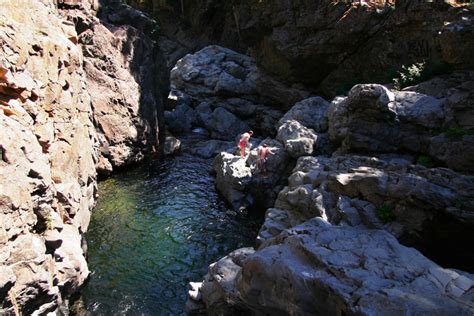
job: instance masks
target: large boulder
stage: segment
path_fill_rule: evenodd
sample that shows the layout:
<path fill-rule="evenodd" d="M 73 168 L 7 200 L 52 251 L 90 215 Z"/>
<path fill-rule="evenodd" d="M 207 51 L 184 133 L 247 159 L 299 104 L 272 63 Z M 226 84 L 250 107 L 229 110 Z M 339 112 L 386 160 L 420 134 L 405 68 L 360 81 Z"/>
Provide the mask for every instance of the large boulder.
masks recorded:
<path fill-rule="evenodd" d="M 215 157 L 214 161 L 213 168 L 216 173 L 216 188 L 228 202 L 234 210 L 242 210 L 253 207 L 257 207 L 260 209 L 265 209 L 271 206 L 279 190 L 278 184 L 284 176 L 289 165 L 289 158 L 281 143 L 275 140 L 269 139 L 265 139 L 259 145 L 265 144 L 273 150 L 274 154 L 268 156 L 265 166 L 266 171 L 264 174 L 257 166 L 257 148 L 251 150 L 248 156 L 244 158 L 237 156 L 232 153 L 222 152 Z"/>
<path fill-rule="evenodd" d="M 259 314 L 270 313 L 277 315 L 290 314 L 300 315 L 313 314 L 335 315 L 341 313 L 348 315 L 396 314 L 471 315 L 474 311 L 473 297 L 474 293 L 474 278 L 448 269 L 444 269 L 427 259 L 416 250 L 402 246 L 393 236 L 382 230 L 372 230 L 356 227 L 335 227 L 319 218 L 311 220 L 286 231 L 270 242 L 266 243 L 254 252 L 243 249 L 233 253 L 214 264 L 205 278 L 201 288 L 202 298 L 209 314 L 224 314 L 236 311 Z"/>
<path fill-rule="evenodd" d="M 255 94 L 256 84 L 255 85 L 256 68 L 255 64 L 251 58 L 228 49 L 218 46 L 209 46 L 194 54 L 190 54 L 179 60 L 171 72 L 171 79 L 174 86 L 178 89 L 194 97 L 206 97 L 218 95 L 231 96 L 251 95 Z"/>
<path fill-rule="evenodd" d="M 279 121 L 280 126 L 286 122 L 292 120 L 297 121 L 304 126 L 313 130 L 318 133 L 326 132 L 328 128 L 328 111 L 330 104 L 329 102 L 320 97 L 313 97 L 311 98 L 305 99 L 295 104 Z"/>
<path fill-rule="evenodd" d="M 473 138 L 470 121 L 462 118 L 462 113 L 471 115 L 473 103 L 468 99 L 470 95 L 465 89 L 466 83 L 461 83 L 455 87 L 450 87 L 451 93 L 445 90 L 444 95 L 438 91 L 437 95 L 441 98 L 412 91 L 392 91 L 380 85 L 355 85 L 346 98 L 337 98 L 333 101 L 329 110 L 329 133 L 331 138 L 335 143 L 340 145 L 339 153 L 358 152 L 381 153 L 410 153 L 414 155 L 429 155 L 437 162 L 442 163 L 455 170 L 472 171 L 474 165 Z M 428 87 L 429 83 L 422 86 Z"/>
<path fill-rule="evenodd" d="M 193 54 L 189 54 L 178 61 L 171 71 L 171 82 L 173 86 L 195 98 L 200 99 L 217 96 L 225 98 L 240 98 L 266 104 L 274 105 L 283 109 L 287 109 L 296 102 L 309 96 L 308 92 L 298 87 L 291 87 L 261 71 L 257 67 L 253 58 L 220 46 L 212 45 L 204 48 Z"/>
<path fill-rule="evenodd" d="M 288 185 L 280 192 L 273 208 L 268 210 L 266 218 L 258 236 L 259 242 L 273 238 L 286 229 L 316 216 L 338 225 L 361 226 L 387 230 L 406 244 L 415 245 L 429 256 L 447 265 L 452 265 L 467 269 L 472 266 L 472 254 L 464 250 L 473 240 L 469 233 L 474 226 L 473 177 L 460 174 L 445 168 L 428 168 L 410 163 L 401 157 L 388 157 L 384 160 L 371 157 L 353 156 L 340 156 L 335 158 L 313 157 L 301 157 L 288 181 Z"/>
<path fill-rule="evenodd" d="M 286 121 L 279 127 L 278 132 L 276 139 L 285 145 L 285 149 L 293 158 L 297 158 L 303 156 L 311 155 L 315 152 L 315 148 L 318 140 L 318 135 L 311 129 L 307 128 L 299 123 L 300 122 L 293 120 L 289 120 L 291 121 Z"/>

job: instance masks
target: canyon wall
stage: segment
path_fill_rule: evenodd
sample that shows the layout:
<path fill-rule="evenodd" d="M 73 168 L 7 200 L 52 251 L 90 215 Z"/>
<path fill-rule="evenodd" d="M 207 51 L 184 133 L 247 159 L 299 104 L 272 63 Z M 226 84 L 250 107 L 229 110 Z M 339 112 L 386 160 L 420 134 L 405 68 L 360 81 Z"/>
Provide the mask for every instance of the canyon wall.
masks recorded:
<path fill-rule="evenodd" d="M 216 44 L 255 56 L 258 66 L 292 83 L 302 83 L 309 89 L 321 95 L 332 96 L 347 92 L 355 83 L 389 83 L 402 66 L 424 61 L 429 65 L 431 72 L 440 73 L 456 68 L 473 67 L 473 60 L 467 57 L 473 54 L 474 48 L 469 40 L 472 35 L 472 14 L 464 8 L 451 6 L 443 1 L 417 1 L 397 0 L 394 5 L 374 5 L 369 1 L 354 1 L 351 5 L 344 1 L 320 0 L 313 1 L 260 0 L 231 1 L 205 0 L 199 1 L 136 1 L 129 2 L 159 17 L 163 47 L 172 64 L 186 53 L 195 51 L 209 44 Z"/>
<path fill-rule="evenodd" d="M 83 235 L 87 229 L 97 193 L 97 171 L 107 174 L 115 168 L 139 161 L 148 153 L 159 149 L 159 138 L 162 113 L 163 96 L 168 93 L 167 70 L 155 44 L 145 33 L 151 20 L 129 7 L 102 1 L 14 1 L 1 0 L 0 17 L 0 265 L 0 314 L 43 314 L 56 311 L 62 306 L 67 308 L 68 298 L 80 288 L 89 274 L 85 256 Z M 108 5 L 116 5 L 114 13 L 135 17 L 134 21 L 144 25 L 129 26 L 125 21 L 95 17 L 101 4 L 104 12 Z"/>

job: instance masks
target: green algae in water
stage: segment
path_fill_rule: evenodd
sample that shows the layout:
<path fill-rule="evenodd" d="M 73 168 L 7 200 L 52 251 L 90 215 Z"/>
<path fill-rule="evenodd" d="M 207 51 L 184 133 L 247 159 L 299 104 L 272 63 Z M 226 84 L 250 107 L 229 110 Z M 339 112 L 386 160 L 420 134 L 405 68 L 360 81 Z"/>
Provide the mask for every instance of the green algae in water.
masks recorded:
<path fill-rule="evenodd" d="M 92 275 L 83 292 L 83 299 L 87 309 L 94 315 L 175 315 L 184 313 L 187 281 L 200 281 L 207 271 L 208 265 L 235 249 L 253 245 L 260 224 L 258 219 L 243 215 L 231 215 L 226 212 L 226 206 L 220 199 L 214 189 L 214 180 L 209 174 L 211 167 L 211 161 L 187 155 L 183 155 L 159 164 L 152 164 L 124 172 L 99 184 L 99 198 L 97 206 L 93 212 L 89 229 L 86 236 L 88 243 L 88 261 Z"/>

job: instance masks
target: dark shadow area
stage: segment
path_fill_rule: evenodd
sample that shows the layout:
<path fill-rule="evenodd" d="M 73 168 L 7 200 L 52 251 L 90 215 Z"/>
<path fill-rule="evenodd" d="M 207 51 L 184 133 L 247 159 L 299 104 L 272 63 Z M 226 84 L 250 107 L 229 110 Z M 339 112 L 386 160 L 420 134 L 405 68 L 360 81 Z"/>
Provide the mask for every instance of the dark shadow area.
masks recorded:
<path fill-rule="evenodd" d="M 470 273 L 474 273 L 474 236 L 473 232 L 474 228 L 465 223 L 460 222 L 446 214 L 438 214 L 430 223 L 426 225 L 421 237 L 416 243 L 410 240 L 410 236 L 402 237 L 399 241 L 407 246 L 415 247 L 427 257 L 444 268 L 448 268 L 459 269 Z"/>

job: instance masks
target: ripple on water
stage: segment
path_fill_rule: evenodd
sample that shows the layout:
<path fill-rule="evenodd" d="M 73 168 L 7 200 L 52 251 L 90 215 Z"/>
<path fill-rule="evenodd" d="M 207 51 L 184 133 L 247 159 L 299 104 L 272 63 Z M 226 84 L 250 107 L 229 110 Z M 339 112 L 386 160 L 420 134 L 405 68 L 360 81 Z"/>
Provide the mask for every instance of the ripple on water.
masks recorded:
<path fill-rule="evenodd" d="M 253 245 L 259 226 L 258 219 L 245 216 L 234 216 L 226 214 L 226 207 L 215 192 L 213 179 L 209 174 L 212 162 L 185 154 L 173 159 L 169 159 L 159 164 L 152 164 L 130 170 L 115 176 L 99 184 L 100 195 L 97 206 L 93 212 L 90 226 L 87 234 L 89 267 L 93 274 L 83 292 L 83 299 L 88 310 L 95 315 L 174 315 L 183 313 L 186 296 L 186 283 L 192 280 L 200 280 L 207 270 L 208 265 L 234 249 Z"/>

